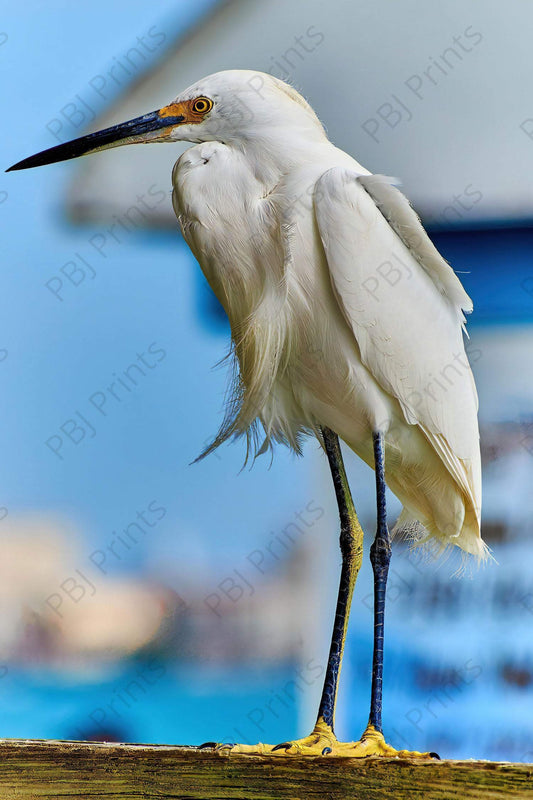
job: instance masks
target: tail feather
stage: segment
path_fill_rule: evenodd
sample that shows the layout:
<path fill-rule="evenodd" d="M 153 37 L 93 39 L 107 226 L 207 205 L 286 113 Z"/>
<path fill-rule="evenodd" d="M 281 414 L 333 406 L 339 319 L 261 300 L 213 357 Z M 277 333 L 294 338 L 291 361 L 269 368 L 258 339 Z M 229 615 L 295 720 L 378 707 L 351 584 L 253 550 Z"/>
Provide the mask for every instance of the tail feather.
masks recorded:
<path fill-rule="evenodd" d="M 429 558 L 440 558 L 455 546 L 459 547 L 463 552 L 463 562 L 459 571 L 463 571 L 468 556 L 473 556 L 480 564 L 490 560 L 495 561 L 490 549 L 477 532 L 472 530 L 465 519 L 463 526 L 458 535 L 452 538 L 441 533 L 437 530 L 430 530 L 421 523 L 408 509 L 404 507 L 391 532 L 391 536 L 405 540 L 414 548 L 422 548 Z"/>

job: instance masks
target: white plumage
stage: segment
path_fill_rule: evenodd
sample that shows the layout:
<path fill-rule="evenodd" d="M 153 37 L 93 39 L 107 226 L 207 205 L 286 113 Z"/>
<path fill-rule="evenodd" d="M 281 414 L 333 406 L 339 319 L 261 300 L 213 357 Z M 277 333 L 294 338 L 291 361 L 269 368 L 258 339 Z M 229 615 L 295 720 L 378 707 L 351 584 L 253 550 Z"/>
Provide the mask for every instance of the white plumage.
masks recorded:
<path fill-rule="evenodd" d="M 247 435 L 248 445 L 260 453 L 274 442 L 284 442 L 299 452 L 301 435 L 316 433 L 328 459 L 339 509 L 342 567 L 330 649 L 316 725 L 309 737 L 273 746 L 236 745 L 229 750 L 259 754 L 276 752 L 361 757 L 372 755 L 435 756 L 394 750 L 383 738 L 382 701 L 385 597 L 391 550 L 387 523 L 385 489 L 387 483 L 404 505 L 397 526 L 421 541 L 434 541 L 439 551 L 452 544 L 482 559 L 489 552 L 480 535 L 481 479 L 476 390 L 463 344 L 464 312 L 473 306 L 455 274 L 432 245 L 413 209 L 388 178 L 373 175 L 331 143 L 313 110 L 292 87 L 266 74 L 244 71 L 219 72 L 193 85 L 166 107 L 31 156 L 10 169 L 26 169 L 125 144 L 182 141 L 199 142 L 180 157 L 173 171 L 173 204 L 185 238 L 229 317 L 236 368 L 226 417 L 207 453 L 231 436 Z M 349 488 L 339 444 L 339 436 L 376 472 L 377 532 L 369 553 L 374 575 L 374 610 L 372 679 L 369 722 L 359 742 L 339 743 L 334 732 L 335 701 L 351 601 L 362 559 L 363 536 Z"/>
<path fill-rule="evenodd" d="M 196 83 L 162 109 L 33 155 L 9 169 L 26 169 L 125 144 L 180 141 L 199 142 L 183 154 L 173 169 L 173 202 L 182 232 L 230 320 L 236 367 L 227 415 L 208 452 L 232 435 L 245 435 L 259 453 L 274 442 L 285 442 L 298 452 L 301 435 L 329 430 L 338 435 L 368 464 L 375 466 L 374 436 L 384 440 L 386 481 L 405 506 L 397 526 L 411 532 L 423 525 L 419 541 L 434 540 L 440 549 L 453 544 L 480 558 L 489 552 L 480 535 L 481 479 L 476 390 L 463 343 L 464 313 L 473 306 L 455 274 L 431 243 L 413 209 L 388 178 L 374 175 L 330 142 L 312 107 L 289 85 L 264 73 L 236 70 L 216 73 Z M 266 436 L 260 445 L 258 438 L 261 426 Z"/>
<path fill-rule="evenodd" d="M 387 483 L 404 505 L 400 527 L 418 520 L 441 547 L 454 543 L 468 553 L 484 557 L 488 551 L 480 536 L 481 480 L 476 390 L 463 343 L 464 312 L 472 310 L 472 303 L 452 269 L 437 252 L 405 197 L 383 176 L 374 176 L 330 142 L 312 109 L 293 88 L 270 76 L 244 71 L 228 71 L 208 77 L 177 97 L 176 103 L 203 94 L 216 101 L 212 113 L 194 131 L 175 128 L 176 138 L 203 142 L 182 154 L 173 171 L 173 203 L 183 234 L 229 318 L 238 368 L 228 414 L 210 450 L 233 434 L 250 434 L 258 420 L 266 433 L 265 444 L 282 440 L 298 451 L 300 436 L 326 426 L 335 431 L 363 460 L 373 467 L 372 432 L 384 432 Z"/>

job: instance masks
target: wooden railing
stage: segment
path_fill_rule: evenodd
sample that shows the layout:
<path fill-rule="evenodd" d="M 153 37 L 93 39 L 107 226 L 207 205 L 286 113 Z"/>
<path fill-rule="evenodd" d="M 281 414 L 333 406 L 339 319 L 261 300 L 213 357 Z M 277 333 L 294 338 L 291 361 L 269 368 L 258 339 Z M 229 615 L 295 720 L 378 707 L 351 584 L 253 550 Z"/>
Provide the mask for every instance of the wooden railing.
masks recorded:
<path fill-rule="evenodd" d="M 533 798 L 533 765 L 474 761 L 431 761 L 396 759 L 344 759 L 325 756 L 317 758 L 237 755 L 188 747 L 31 740 L 0 740 L 0 800 L 34 800 L 42 798 L 53 800 L 111 800 L 183 798 L 189 800 L 323 800 L 453 800 L 498 800 L 505 798 Z"/>

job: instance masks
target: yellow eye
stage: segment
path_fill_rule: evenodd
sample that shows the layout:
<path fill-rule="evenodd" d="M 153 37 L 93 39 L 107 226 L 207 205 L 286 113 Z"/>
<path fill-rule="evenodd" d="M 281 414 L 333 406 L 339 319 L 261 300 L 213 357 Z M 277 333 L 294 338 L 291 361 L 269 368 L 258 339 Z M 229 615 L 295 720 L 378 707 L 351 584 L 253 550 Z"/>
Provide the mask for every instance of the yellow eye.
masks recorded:
<path fill-rule="evenodd" d="M 200 97 L 195 99 L 192 105 L 193 112 L 200 114 L 204 114 L 210 111 L 213 106 L 213 101 L 206 97 Z"/>

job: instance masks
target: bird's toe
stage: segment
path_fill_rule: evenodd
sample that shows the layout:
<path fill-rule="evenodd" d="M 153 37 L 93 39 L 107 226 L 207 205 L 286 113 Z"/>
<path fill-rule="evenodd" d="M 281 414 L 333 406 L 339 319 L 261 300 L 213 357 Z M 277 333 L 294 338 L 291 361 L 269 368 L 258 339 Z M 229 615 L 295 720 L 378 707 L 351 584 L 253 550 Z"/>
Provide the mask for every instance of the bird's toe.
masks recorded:
<path fill-rule="evenodd" d="M 278 744 L 273 747 L 271 752 L 274 752 L 282 750 L 289 750 L 292 745 L 292 743 L 287 741 L 288 742 L 283 742 Z"/>

